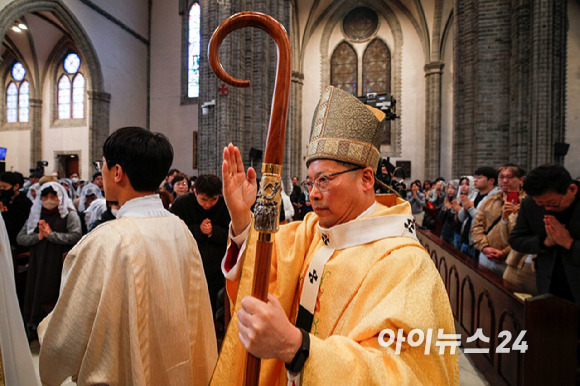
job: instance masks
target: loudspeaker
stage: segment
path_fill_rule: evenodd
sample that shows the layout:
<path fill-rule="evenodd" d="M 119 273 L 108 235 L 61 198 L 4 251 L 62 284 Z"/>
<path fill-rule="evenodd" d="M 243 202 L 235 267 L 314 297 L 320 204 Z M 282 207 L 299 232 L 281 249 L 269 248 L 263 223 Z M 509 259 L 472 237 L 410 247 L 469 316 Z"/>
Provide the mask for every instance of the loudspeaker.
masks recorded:
<path fill-rule="evenodd" d="M 260 150 L 253 148 L 251 148 L 250 151 L 250 159 L 253 160 L 260 160 L 262 157 L 263 152 Z"/>
<path fill-rule="evenodd" d="M 563 142 L 556 142 L 554 145 L 554 153 L 555 157 L 566 156 L 570 146 L 570 144 Z"/>

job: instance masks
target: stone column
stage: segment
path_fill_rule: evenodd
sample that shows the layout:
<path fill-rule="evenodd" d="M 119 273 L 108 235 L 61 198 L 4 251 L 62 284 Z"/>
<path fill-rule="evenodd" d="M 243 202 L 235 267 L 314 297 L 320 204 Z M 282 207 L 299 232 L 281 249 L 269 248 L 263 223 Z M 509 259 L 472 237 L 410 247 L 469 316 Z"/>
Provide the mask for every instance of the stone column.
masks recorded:
<path fill-rule="evenodd" d="M 289 118 L 286 137 L 286 145 L 284 164 L 285 162 L 284 179 L 287 185 L 294 174 L 300 178 L 303 162 L 301 158 L 302 128 L 302 92 L 304 81 L 304 74 L 292 71 L 290 101 Z M 290 186 L 286 186 L 286 190 L 290 190 Z"/>
<path fill-rule="evenodd" d="M 215 76 L 208 63 L 207 50 L 202 50 L 200 69 L 200 91 L 199 104 L 212 100 L 216 101 L 215 107 L 210 108 L 207 115 L 199 114 L 198 151 L 198 166 L 200 174 L 207 173 L 221 174 L 221 157 L 223 147 L 231 142 L 239 147 L 245 166 L 254 166 L 260 172 L 261 160 L 255 160 L 252 164 L 249 156 L 251 148 L 264 152 L 266 142 L 276 70 L 276 47 L 271 37 L 263 31 L 255 28 L 245 28 L 230 34 L 223 42 L 220 51 L 220 61 L 228 73 L 237 78 L 251 80 L 251 87 L 242 89 L 227 85 L 228 91 L 224 93 L 219 91 L 223 82 Z M 202 47 L 206 47 L 215 28 L 225 19 L 235 13 L 242 11 L 258 11 L 266 13 L 277 19 L 289 30 L 290 8 L 290 1 L 255 0 L 251 1 L 232 0 L 221 2 L 202 2 Z M 291 142 L 286 141 L 287 147 L 286 151 L 293 151 Z"/>
<path fill-rule="evenodd" d="M 89 138 L 89 148 L 88 152 L 90 157 L 88 161 L 89 163 L 95 160 L 100 160 L 102 156 L 102 146 L 109 133 L 110 102 L 111 98 L 111 94 L 103 92 L 89 91 L 88 94 L 88 103 L 90 107 Z"/>
<path fill-rule="evenodd" d="M 37 161 L 41 160 L 42 154 L 42 134 L 41 130 L 42 124 L 42 100 L 30 98 L 29 101 L 29 119 L 32 125 L 30 133 L 31 139 L 30 164 L 30 168 L 35 168 Z"/>
<path fill-rule="evenodd" d="M 440 62 L 432 62 L 424 66 L 426 81 L 426 104 L 425 141 L 425 177 L 433 179 L 440 175 L 440 160 L 441 138 L 441 79 L 444 63 Z"/>
<path fill-rule="evenodd" d="M 475 152 L 471 150 L 475 148 L 474 123 L 474 101 L 477 90 L 475 79 L 477 54 L 476 6 L 473 0 L 455 0 L 454 13 L 455 32 L 454 41 L 454 122 L 452 175 L 456 177 L 472 174 L 475 169 Z"/>
<path fill-rule="evenodd" d="M 512 0 L 511 33 L 510 92 L 510 110 L 509 149 L 510 161 L 530 171 L 530 118 L 529 114 L 530 100 L 530 87 L 531 79 L 530 75 L 531 63 L 530 51 L 531 52 L 530 24 L 531 0 Z"/>
<path fill-rule="evenodd" d="M 562 158 L 556 159 L 554 155 L 554 143 L 559 142 L 564 142 L 565 136 L 566 41 L 566 19 L 567 1 L 535 0 L 532 7 L 532 67 L 530 79 L 531 101 L 530 111 L 531 115 L 531 168 L 545 163 L 562 162 Z"/>

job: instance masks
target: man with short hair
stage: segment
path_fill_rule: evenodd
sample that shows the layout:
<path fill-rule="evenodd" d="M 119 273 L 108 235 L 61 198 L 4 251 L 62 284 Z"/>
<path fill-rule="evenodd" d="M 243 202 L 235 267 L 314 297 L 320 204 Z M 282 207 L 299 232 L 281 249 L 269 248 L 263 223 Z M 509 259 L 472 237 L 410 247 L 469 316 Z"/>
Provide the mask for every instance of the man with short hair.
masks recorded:
<path fill-rule="evenodd" d="M 173 149 L 165 136 L 137 127 L 125 127 L 111 134 L 103 144 L 103 159 L 94 166 L 101 168 L 107 197 L 118 202 L 120 206 L 116 219 L 100 226 L 85 237 L 68 253 L 64 263 L 60 298 L 53 311 L 41 324 L 38 330 L 41 343 L 39 365 L 42 384 L 60 384 L 71 375 L 78 384 L 141 385 L 204 385 L 208 383 L 217 357 L 217 345 L 212 325 L 211 310 L 201 259 L 194 240 L 184 223 L 164 209 L 156 190 L 173 161 Z"/>
<path fill-rule="evenodd" d="M 207 174 L 198 176 L 193 193 L 186 193 L 175 200 L 170 210 L 185 222 L 196 241 L 202 258 L 205 275 L 208 283 L 210 298 L 214 314 L 217 310 L 217 294 L 224 287 L 225 281 L 221 269 L 221 262 L 226 249 L 228 237 L 228 228 L 230 217 L 224 200 L 221 194 L 222 182 L 216 175 Z"/>
<path fill-rule="evenodd" d="M 461 236 L 462 242 L 462 247 L 461 252 L 465 253 L 477 262 L 478 258 L 475 252 L 475 248 L 471 230 L 472 223 L 478 212 L 478 209 L 487 198 L 497 193 L 501 190 L 496 187 L 497 181 L 497 170 L 491 167 L 484 166 L 477 169 L 474 173 L 474 187 L 478 190 L 478 194 L 472 202 L 467 195 L 461 195 L 461 204 L 462 208 L 457 215 L 460 222 L 465 222 Z"/>
<path fill-rule="evenodd" d="M 481 204 L 473 221 L 471 231 L 475 247 L 479 256 L 479 263 L 488 268 L 502 278 L 506 265 L 505 260 L 510 250 L 510 246 L 501 238 L 500 225 L 504 204 L 507 200 L 507 196 L 510 191 L 517 192 L 519 196 L 523 194 L 521 187 L 525 173 L 523 169 L 512 163 L 508 163 L 501 166 L 497 169 L 498 180 L 501 191 L 491 196 Z"/>
<path fill-rule="evenodd" d="M 524 178 L 523 187 L 528 196 L 522 201 L 516 224 L 509 237 L 509 242 L 512 248 L 524 253 L 537 254 L 536 263 L 536 277 L 537 289 L 540 294 L 549 293 L 580 305 L 580 209 L 578 192 L 580 187 L 578 181 L 573 181 L 568 171 L 562 165 L 542 165 L 533 170 Z"/>
<path fill-rule="evenodd" d="M 365 105 L 348 93 L 330 86 L 324 92 L 315 113 L 306 161 L 308 169 L 307 180 L 302 184 L 309 192 L 314 213 L 308 214 L 303 221 L 282 225 L 273 238 L 268 302 L 263 302 L 250 296 L 258 234 L 251 229 L 252 217 L 251 209 L 256 197 L 256 172 L 252 167 L 245 173 L 239 149 L 230 144 L 224 151 L 223 174 L 225 199 L 232 219 L 230 233 L 232 240 L 223 264 L 227 280 L 227 288 L 234 310 L 212 381 L 215 385 L 242 384 L 245 351 L 262 358 L 260 384 L 279 385 L 291 382 L 306 384 L 382 384 L 458 384 L 458 357 L 450 353 L 439 354 L 434 341 L 422 341 L 416 346 L 409 345 L 401 339 L 415 329 L 420 329 L 423 336 L 440 328 L 446 333 L 454 333 L 454 323 L 446 291 L 439 274 L 428 254 L 417 240 L 409 203 L 393 196 L 376 197 L 374 191 L 374 172 L 378 166 L 383 112 Z M 395 334 L 390 346 L 381 344 L 382 329 L 391 329 Z M 262 182 L 263 191 L 260 197 L 266 197 L 274 182 Z M 396 344 L 404 344 L 404 350 L 396 352 Z"/>

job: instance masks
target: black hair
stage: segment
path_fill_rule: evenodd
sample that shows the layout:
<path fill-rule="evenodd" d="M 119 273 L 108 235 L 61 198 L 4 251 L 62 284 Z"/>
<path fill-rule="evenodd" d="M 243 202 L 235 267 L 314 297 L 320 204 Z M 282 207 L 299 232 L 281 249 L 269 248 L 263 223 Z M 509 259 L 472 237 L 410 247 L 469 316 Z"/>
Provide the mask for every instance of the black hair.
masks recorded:
<path fill-rule="evenodd" d="M 173 168 L 169 170 L 166 175 L 168 177 L 172 176 L 175 173 L 180 173 L 179 169 Z"/>
<path fill-rule="evenodd" d="M 525 170 L 517 165 L 513 163 L 507 163 L 502 165 L 497 168 L 497 174 L 499 175 L 500 172 L 505 169 L 510 169 L 511 171 L 514 175 L 514 177 L 521 178 L 525 176 Z"/>
<path fill-rule="evenodd" d="M 109 169 L 116 165 L 120 165 L 127 176 L 134 190 L 140 192 L 155 192 L 166 175 L 173 161 L 173 149 L 168 139 L 162 133 L 155 133 L 139 127 L 124 127 L 109 135 L 103 146 L 103 155 Z"/>
<path fill-rule="evenodd" d="M 466 176 L 461 176 L 463 177 L 460 177 L 458 186 L 459 184 L 460 186 L 463 180 L 467 180 L 469 185 L 471 185 L 471 183 L 470 179 Z"/>
<path fill-rule="evenodd" d="M 491 167 L 485 166 L 476 169 L 474 173 L 474 176 L 483 176 L 488 178 L 489 179 L 494 179 L 494 186 L 497 185 L 497 170 Z"/>
<path fill-rule="evenodd" d="M 567 190 L 573 181 L 569 172 L 562 165 L 542 165 L 532 170 L 524 179 L 523 186 L 524 191 L 529 195 L 533 197 L 542 195 L 548 192 L 554 192 L 560 194 L 566 194 Z"/>
<path fill-rule="evenodd" d="M 216 175 L 210 174 L 203 175 L 199 175 L 195 182 L 195 189 L 197 194 L 204 194 L 209 197 L 213 197 L 219 195 L 221 192 L 222 184 L 220 179 Z"/>
<path fill-rule="evenodd" d="M 418 180 L 416 180 L 412 182 L 410 186 L 411 188 L 413 185 L 417 185 L 418 189 L 421 189 L 422 187 L 421 182 Z"/>
<path fill-rule="evenodd" d="M 44 189 L 43 189 L 40 195 L 41 197 L 45 197 L 49 194 L 52 194 L 57 195 L 57 192 L 52 188 L 54 187 L 50 186 Z"/>
<path fill-rule="evenodd" d="M 183 180 L 184 180 L 187 182 L 188 188 L 188 190 L 191 185 L 189 178 L 186 174 L 178 172 L 174 177 L 173 182 L 172 180 L 172 185 L 174 185 L 179 182 Z M 221 182 L 220 183 L 221 185 Z"/>
<path fill-rule="evenodd" d="M 18 184 L 21 189 L 24 182 L 24 180 L 22 174 L 18 172 L 4 172 L 0 174 L 0 181 L 11 184 L 13 187 Z"/>
<path fill-rule="evenodd" d="M 94 181 L 98 176 L 102 176 L 102 173 L 101 172 L 97 172 L 93 174 L 91 181 Z"/>

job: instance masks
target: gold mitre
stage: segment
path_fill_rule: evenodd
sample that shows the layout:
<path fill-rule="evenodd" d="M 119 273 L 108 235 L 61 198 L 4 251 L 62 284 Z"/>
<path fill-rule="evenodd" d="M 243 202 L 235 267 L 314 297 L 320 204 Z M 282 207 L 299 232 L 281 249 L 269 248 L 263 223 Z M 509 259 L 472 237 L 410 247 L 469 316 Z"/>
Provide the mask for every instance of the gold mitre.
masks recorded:
<path fill-rule="evenodd" d="M 380 146 L 382 138 L 382 131 L 385 114 L 380 110 L 364 104 L 352 95 L 340 89 L 330 86 L 324 91 L 314 114 L 306 160 L 306 164 L 317 159 L 326 159 L 346 162 L 365 167 L 377 168 L 380 157 Z"/>

